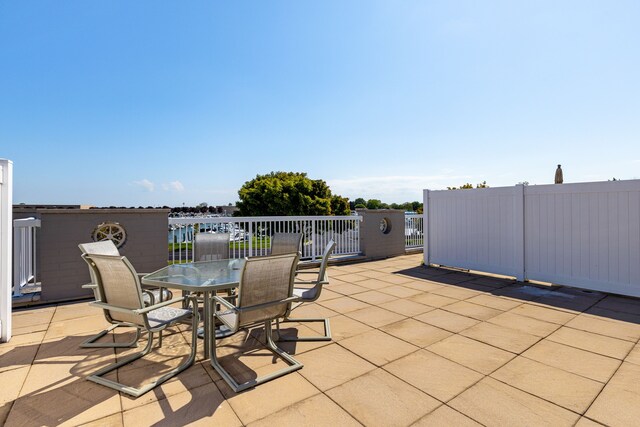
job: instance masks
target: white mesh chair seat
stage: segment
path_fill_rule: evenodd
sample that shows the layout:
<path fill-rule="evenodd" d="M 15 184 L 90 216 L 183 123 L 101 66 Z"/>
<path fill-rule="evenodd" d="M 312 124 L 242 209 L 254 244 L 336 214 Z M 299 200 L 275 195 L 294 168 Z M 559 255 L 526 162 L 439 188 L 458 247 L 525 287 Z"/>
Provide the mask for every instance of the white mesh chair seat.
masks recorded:
<path fill-rule="evenodd" d="M 299 298 L 300 299 L 315 299 L 317 292 L 318 294 L 318 289 L 314 287 L 309 289 L 301 288 L 294 288 L 293 291 L 293 295 Z"/>
<path fill-rule="evenodd" d="M 144 290 L 143 295 L 143 301 L 145 305 L 149 305 L 161 302 L 160 293 L 160 289 L 156 288 L 154 289 Z M 162 302 L 173 298 L 173 293 L 168 289 L 164 288 L 162 291 Z M 148 293 L 150 291 L 153 295 L 153 302 Z"/>
<path fill-rule="evenodd" d="M 181 320 L 190 316 L 192 310 L 173 307 L 163 307 L 158 309 L 150 311 L 147 315 L 147 319 L 149 324 L 152 328 L 156 328 L 167 324 Z"/>

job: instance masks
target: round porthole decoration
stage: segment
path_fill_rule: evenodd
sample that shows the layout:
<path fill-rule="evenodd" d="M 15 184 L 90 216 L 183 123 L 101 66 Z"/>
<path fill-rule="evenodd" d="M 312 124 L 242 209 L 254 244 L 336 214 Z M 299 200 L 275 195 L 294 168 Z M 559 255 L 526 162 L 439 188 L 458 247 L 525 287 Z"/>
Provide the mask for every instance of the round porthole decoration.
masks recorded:
<path fill-rule="evenodd" d="M 389 219 L 385 217 L 380 222 L 380 227 L 379 225 L 380 231 L 384 234 L 388 234 L 391 230 L 391 223 Z"/>
<path fill-rule="evenodd" d="M 121 248 L 125 244 L 127 236 L 126 231 L 124 227 L 118 223 L 114 222 L 103 222 L 94 229 L 92 233 L 92 239 L 97 242 L 102 241 L 111 240 L 115 244 L 117 248 Z"/>

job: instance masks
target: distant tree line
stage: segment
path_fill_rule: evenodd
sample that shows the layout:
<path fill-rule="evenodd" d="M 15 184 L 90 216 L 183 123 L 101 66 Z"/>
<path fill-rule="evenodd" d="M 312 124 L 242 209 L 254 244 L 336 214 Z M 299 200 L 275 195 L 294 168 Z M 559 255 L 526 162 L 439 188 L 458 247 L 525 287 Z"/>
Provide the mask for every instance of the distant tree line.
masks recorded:
<path fill-rule="evenodd" d="M 423 203 L 417 201 L 401 203 L 390 203 L 392 204 L 385 203 L 378 199 L 370 199 L 366 200 L 363 198 L 357 198 L 354 200 L 349 202 L 352 209 L 373 209 L 371 210 L 380 209 L 400 209 L 409 212 L 416 212 L 421 213 L 423 208 Z"/>

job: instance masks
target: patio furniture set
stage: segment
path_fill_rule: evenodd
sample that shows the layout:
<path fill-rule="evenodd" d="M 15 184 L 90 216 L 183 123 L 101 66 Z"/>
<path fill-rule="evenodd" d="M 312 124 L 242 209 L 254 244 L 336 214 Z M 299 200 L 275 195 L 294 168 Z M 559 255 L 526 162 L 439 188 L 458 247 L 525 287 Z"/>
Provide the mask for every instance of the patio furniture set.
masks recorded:
<path fill-rule="evenodd" d="M 335 246 L 332 240 L 326 245 L 318 270 L 299 270 L 300 250 L 303 235 L 299 233 L 275 233 L 272 238 L 271 253 L 267 256 L 239 259 L 229 259 L 229 235 L 224 233 L 198 233 L 194 242 L 194 263 L 174 264 L 149 274 L 138 274 L 126 257 L 120 255 L 116 246 L 109 240 L 79 245 L 83 258 L 89 267 L 92 282 L 84 287 L 94 290 L 95 301 L 90 304 L 103 310 L 110 327 L 83 342 L 82 347 L 106 347 L 119 348 L 136 347 L 142 333 L 147 333 L 147 343 L 142 350 L 99 370 L 88 376 L 89 380 L 135 397 L 144 394 L 191 366 L 195 361 L 200 320 L 204 326 L 200 330 L 204 343 L 204 354 L 214 368 L 236 393 L 303 368 L 302 364 L 279 347 L 276 341 L 331 341 L 331 333 L 328 319 L 295 319 L 290 317 L 291 311 L 301 304 L 317 300 L 324 285 L 328 283 L 327 262 Z M 240 383 L 223 367 L 216 353 L 217 342 L 224 337 L 257 325 L 264 325 L 267 348 L 289 365 L 281 369 Z M 155 335 L 162 346 L 162 331 L 176 323 L 191 323 L 191 347 L 189 355 L 183 363 L 151 382 L 136 388 L 108 378 L 108 374 L 151 353 Z M 280 324 L 289 322 L 324 322 L 324 335 L 311 337 L 286 338 L 280 334 Z M 120 327 L 135 328 L 135 338 L 129 342 L 99 342 L 101 338 Z M 182 296 L 176 298 L 169 289 L 182 290 Z M 277 338 L 273 335 L 274 322 Z M 312 279 L 302 279 L 312 275 Z"/>

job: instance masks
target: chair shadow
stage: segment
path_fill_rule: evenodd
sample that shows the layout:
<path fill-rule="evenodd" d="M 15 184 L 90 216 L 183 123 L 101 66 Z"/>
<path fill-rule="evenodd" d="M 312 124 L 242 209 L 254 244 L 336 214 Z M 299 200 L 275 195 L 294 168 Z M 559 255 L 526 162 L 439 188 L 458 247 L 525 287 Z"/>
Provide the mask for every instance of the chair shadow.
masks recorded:
<path fill-rule="evenodd" d="M 29 374 L 42 370 L 43 381 L 26 378 L 22 390 L 28 385 L 29 391 L 6 404 L 11 405 L 5 421 L 7 425 L 35 425 L 52 426 L 67 422 L 78 424 L 96 420 L 122 411 L 119 393 L 112 389 L 86 380 L 87 376 L 133 351 L 140 351 L 146 342 L 144 335 L 136 349 L 90 348 L 79 348 L 80 344 L 93 335 L 69 336 L 46 342 L 15 346 L 0 357 L 0 371 L 32 366 Z M 174 412 L 166 399 L 167 395 L 159 386 L 148 393 L 155 394 L 155 399 L 138 398 L 145 405 L 156 399 L 163 413 L 163 420 L 155 425 L 177 425 L 195 421 L 203 417 L 213 415 L 224 398 L 220 394 L 218 405 L 194 405 L 196 398 L 205 399 L 209 402 L 212 398 L 195 389 L 188 389 L 186 383 L 184 389 L 192 393 L 191 400 Z M 128 380 L 143 382 L 150 381 L 174 367 L 169 361 L 182 357 L 188 357 L 188 342 L 184 346 L 184 355 L 178 355 L 176 349 L 168 346 L 157 347 L 156 343 L 152 352 L 141 360 L 141 366 L 127 365 L 111 375 L 116 379 L 116 375 L 126 374 Z M 126 341 L 133 332 L 118 333 L 118 340 Z M 186 373 L 188 369 L 169 381 L 180 381 L 180 376 Z M 212 380 L 210 384 L 220 393 Z M 134 399 L 123 393 L 123 398 Z M 103 339 L 113 338 L 112 333 Z M 148 375 L 151 366 L 152 378 Z M 170 359 L 163 362 L 162 357 Z M 182 334 L 178 330 L 173 334 Z"/>
<path fill-rule="evenodd" d="M 417 266 L 407 269 L 399 270 L 393 273 L 419 279 L 426 280 L 437 285 L 448 286 L 485 292 L 492 295 L 506 297 L 524 302 L 530 302 L 562 310 L 570 310 L 608 319 L 640 324 L 640 299 L 556 284 L 550 285 L 534 282 L 520 282 L 512 278 L 498 277 L 443 267 L 425 266 Z"/>

